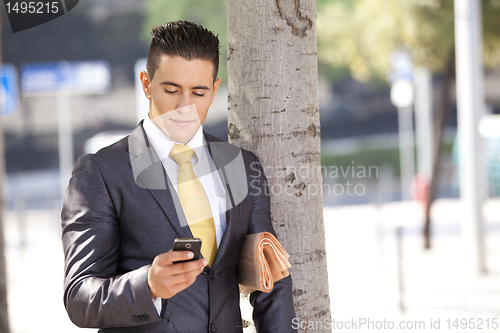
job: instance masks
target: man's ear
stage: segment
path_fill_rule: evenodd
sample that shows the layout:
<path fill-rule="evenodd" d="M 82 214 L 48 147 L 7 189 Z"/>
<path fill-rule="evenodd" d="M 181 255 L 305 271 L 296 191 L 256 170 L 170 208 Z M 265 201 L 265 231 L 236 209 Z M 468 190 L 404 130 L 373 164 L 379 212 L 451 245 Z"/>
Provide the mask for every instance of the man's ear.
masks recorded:
<path fill-rule="evenodd" d="M 214 92 L 213 94 L 211 103 L 212 103 L 214 99 L 218 89 L 220 86 L 221 82 L 221 78 L 217 78 L 219 79 L 215 80 L 214 85 Z"/>
<path fill-rule="evenodd" d="M 140 74 L 140 78 L 142 85 L 142 87 L 146 97 L 149 99 L 151 99 L 151 80 L 149 74 L 145 71 L 141 71 Z"/>

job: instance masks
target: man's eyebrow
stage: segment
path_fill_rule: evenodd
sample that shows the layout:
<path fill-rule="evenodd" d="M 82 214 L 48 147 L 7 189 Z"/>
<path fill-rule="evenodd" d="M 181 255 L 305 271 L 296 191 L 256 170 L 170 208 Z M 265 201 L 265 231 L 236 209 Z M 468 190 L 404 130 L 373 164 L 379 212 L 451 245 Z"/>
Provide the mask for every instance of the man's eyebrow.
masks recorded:
<path fill-rule="evenodd" d="M 182 87 L 178 84 L 172 82 L 166 81 L 162 82 L 161 81 L 160 85 L 168 85 L 175 86 L 180 88 Z"/>
<path fill-rule="evenodd" d="M 160 85 L 169 85 L 177 87 L 182 88 L 179 84 L 167 81 L 163 81 L 165 82 L 161 82 Z M 211 90 L 206 86 L 197 86 L 190 88 L 193 89 L 200 90 L 198 89 L 205 90 Z"/>

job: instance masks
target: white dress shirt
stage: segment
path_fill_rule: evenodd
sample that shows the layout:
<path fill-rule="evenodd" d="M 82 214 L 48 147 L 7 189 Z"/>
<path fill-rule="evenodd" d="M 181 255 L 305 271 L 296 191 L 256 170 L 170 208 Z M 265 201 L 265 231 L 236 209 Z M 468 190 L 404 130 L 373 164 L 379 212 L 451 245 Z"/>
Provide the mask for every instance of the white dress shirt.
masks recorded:
<path fill-rule="evenodd" d="M 221 180 L 214 163 L 209 153 L 208 148 L 203 133 L 203 125 L 198 130 L 187 144 L 195 151 L 191 159 L 194 172 L 206 193 L 212 212 L 216 233 L 217 247 L 219 247 L 222 237 L 226 227 L 226 197 L 224 188 Z M 177 193 L 177 184 L 178 164 L 169 154 L 174 144 L 182 144 L 176 142 L 171 139 L 146 116 L 143 123 L 143 127 L 150 142 L 162 163 L 167 175 Z M 161 299 L 157 298 L 153 301 L 159 314 L 161 310 Z"/>

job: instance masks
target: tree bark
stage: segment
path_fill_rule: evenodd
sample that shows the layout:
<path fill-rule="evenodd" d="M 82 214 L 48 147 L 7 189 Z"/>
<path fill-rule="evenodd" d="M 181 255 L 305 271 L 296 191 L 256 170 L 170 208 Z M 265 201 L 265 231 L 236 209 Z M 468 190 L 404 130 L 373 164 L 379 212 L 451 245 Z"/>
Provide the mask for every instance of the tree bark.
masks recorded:
<path fill-rule="evenodd" d="M 322 182 L 320 162 L 320 138 L 315 0 L 258 0 L 254 1 L 238 0 L 227 0 L 228 24 L 228 69 L 229 111 L 228 122 L 229 142 L 254 152 L 259 157 L 268 179 L 271 196 L 271 214 L 274 227 L 280 241 L 290 255 L 295 310 L 300 321 L 323 321 L 331 316 L 330 309 L 322 200 Z"/>
<path fill-rule="evenodd" d="M 9 331 L 8 309 L 7 294 L 7 286 L 6 267 L 4 250 L 5 250 L 4 240 L 3 217 L 4 206 L 3 191 L 0 190 L 0 333 L 8 333 Z M 4 138 L 3 129 L 0 116 L 0 189 L 3 189 L 3 180 L 5 172 Z M 3 62 L 1 56 L 2 44 L 0 39 L 0 67 Z M 1 35 L 1 29 L 2 23 L 0 18 L 0 37 Z"/>
<path fill-rule="evenodd" d="M 435 147 L 432 172 L 430 183 L 428 189 L 427 200 L 425 206 L 425 219 L 423 231 L 424 241 L 424 249 L 431 249 L 430 235 L 431 221 L 430 213 L 432 205 L 435 199 L 439 180 L 440 165 L 442 153 L 442 145 L 444 133 L 444 129 L 446 125 L 451 104 L 450 99 L 450 88 L 454 76 L 455 60 L 455 53 L 452 49 L 444 70 L 441 87 L 440 105 L 439 106 L 435 130 L 435 140 L 434 147 Z"/>

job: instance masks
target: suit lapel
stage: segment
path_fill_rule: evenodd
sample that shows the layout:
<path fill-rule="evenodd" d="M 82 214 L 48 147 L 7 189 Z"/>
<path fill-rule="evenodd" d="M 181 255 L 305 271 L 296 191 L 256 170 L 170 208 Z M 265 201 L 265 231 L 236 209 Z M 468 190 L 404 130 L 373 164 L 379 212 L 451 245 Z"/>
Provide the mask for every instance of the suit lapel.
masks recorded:
<path fill-rule="evenodd" d="M 176 193 L 166 174 L 161 161 L 153 148 L 150 144 L 144 131 L 142 121 L 128 137 L 128 147 L 130 156 L 130 160 L 129 164 L 133 171 L 136 184 L 140 187 L 147 189 L 161 208 L 167 219 L 180 238 L 192 237 L 191 232 L 186 222 Z M 178 216 L 178 212 L 182 212 Z"/>
<path fill-rule="evenodd" d="M 235 211 L 239 213 L 239 204 L 235 208 L 235 203 L 231 191 L 231 187 L 224 172 L 225 168 L 234 158 L 230 157 L 235 154 L 233 149 L 228 150 L 229 147 L 236 147 L 223 141 L 213 141 L 205 132 L 205 139 L 207 143 L 208 149 L 223 185 L 225 189 L 226 199 L 226 228 L 224 232 L 212 267 L 215 267 L 219 261 L 221 261 L 225 253 L 229 249 L 234 232 L 234 228 L 237 221 Z"/>

